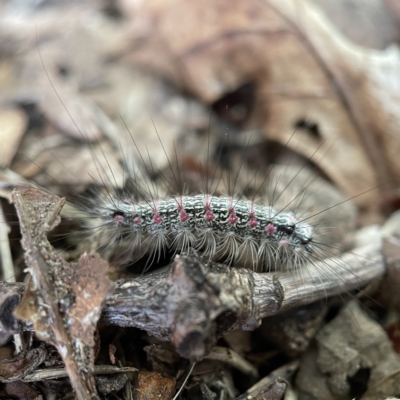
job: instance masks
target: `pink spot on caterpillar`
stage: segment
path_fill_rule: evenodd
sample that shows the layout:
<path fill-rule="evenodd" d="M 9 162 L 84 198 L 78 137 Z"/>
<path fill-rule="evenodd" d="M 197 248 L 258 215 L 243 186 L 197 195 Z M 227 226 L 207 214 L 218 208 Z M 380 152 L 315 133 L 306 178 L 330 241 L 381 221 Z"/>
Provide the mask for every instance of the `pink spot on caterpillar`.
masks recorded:
<path fill-rule="evenodd" d="M 285 239 L 283 239 L 279 241 L 279 247 L 288 247 L 289 245 L 289 240 Z"/>
<path fill-rule="evenodd" d="M 125 217 L 122 215 L 118 215 L 118 214 L 114 216 L 114 221 L 118 223 L 123 222 L 125 221 Z"/>
<path fill-rule="evenodd" d="M 267 233 L 272 235 L 273 234 L 276 232 L 276 228 L 273 224 L 269 223 L 265 226 L 265 230 Z"/>
<path fill-rule="evenodd" d="M 140 224 L 142 221 L 143 220 L 139 217 L 135 217 L 137 218 L 134 218 L 134 223 L 136 224 Z"/>
<path fill-rule="evenodd" d="M 248 225 L 252 228 L 254 228 L 258 226 L 258 222 L 254 216 L 252 216 L 248 222 Z"/>
<path fill-rule="evenodd" d="M 214 213 L 210 210 L 208 209 L 205 214 L 204 217 L 208 222 L 212 221 L 216 218 L 215 217 Z"/>
<path fill-rule="evenodd" d="M 158 213 L 154 214 L 153 218 L 153 222 L 156 224 L 161 224 L 163 222 L 163 218 L 158 214 L 156 214 Z"/>
<path fill-rule="evenodd" d="M 189 216 L 184 209 L 181 209 L 179 213 L 179 218 L 181 222 L 184 222 L 188 220 L 189 218 Z"/>
<path fill-rule="evenodd" d="M 124 201 L 122 202 L 129 205 L 133 203 L 132 202 L 130 199 L 126 198 L 125 197 L 122 201 Z"/>
<path fill-rule="evenodd" d="M 228 221 L 230 224 L 234 224 L 237 223 L 238 219 L 235 213 L 235 212 L 232 211 L 229 215 Z"/>

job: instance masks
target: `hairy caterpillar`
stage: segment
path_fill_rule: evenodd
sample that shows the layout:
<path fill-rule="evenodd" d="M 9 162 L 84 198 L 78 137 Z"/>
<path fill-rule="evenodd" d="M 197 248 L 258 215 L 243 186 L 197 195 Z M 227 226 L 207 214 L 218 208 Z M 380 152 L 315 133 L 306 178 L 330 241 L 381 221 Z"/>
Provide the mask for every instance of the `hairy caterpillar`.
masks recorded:
<path fill-rule="evenodd" d="M 297 258 L 301 259 L 312 252 L 312 237 L 313 229 L 309 224 L 298 221 L 292 212 L 278 212 L 268 206 L 260 206 L 248 201 L 238 200 L 231 197 L 217 197 L 209 195 L 197 195 L 195 196 L 181 196 L 166 200 L 157 200 L 133 204 L 129 201 L 107 204 L 100 208 L 109 211 L 103 213 L 104 229 L 115 230 L 115 235 L 126 235 L 132 237 L 131 242 L 134 249 L 145 245 L 150 253 L 161 253 L 169 245 L 175 249 L 187 252 L 192 247 L 203 252 L 213 259 L 221 252 L 230 263 L 234 263 L 241 258 L 243 253 L 251 252 L 253 265 L 263 264 L 290 264 Z"/>
<path fill-rule="evenodd" d="M 328 210 L 324 213 L 323 208 L 343 201 L 343 196 L 311 171 L 300 167 L 275 166 L 265 173 L 271 181 L 265 185 L 265 177 L 261 183 L 267 188 L 259 186 L 252 198 L 246 199 L 243 193 L 235 196 L 233 189 L 226 195 L 227 189 L 210 190 L 212 183 L 206 182 L 192 194 L 185 194 L 173 185 L 173 179 L 169 180 L 161 173 L 163 180 L 168 182 L 169 191 L 181 194 L 159 196 L 158 190 L 149 183 L 140 182 L 150 171 L 144 167 L 126 171 L 130 176 L 132 187 L 101 189 L 78 203 L 86 237 L 82 240 L 94 251 L 99 251 L 109 257 L 121 250 L 125 255 L 125 262 L 146 256 L 148 265 L 165 257 L 169 250 L 173 254 L 190 251 L 192 247 L 210 260 L 220 260 L 232 265 L 240 265 L 263 271 L 296 269 L 322 257 L 340 247 L 339 238 L 342 242 L 354 226 L 354 208 L 350 203 L 346 204 L 344 213 L 337 210 Z M 334 219 L 339 232 L 324 232 L 321 226 Z M 182 175 L 183 171 L 174 171 L 170 163 L 168 169 L 172 176 Z M 325 197 L 321 203 L 314 204 L 316 192 Z M 319 221 L 313 214 L 325 214 L 326 221 Z M 331 249 L 328 244 L 334 241 L 338 241 Z M 256 197 L 259 191 L 265 192 Z"/>

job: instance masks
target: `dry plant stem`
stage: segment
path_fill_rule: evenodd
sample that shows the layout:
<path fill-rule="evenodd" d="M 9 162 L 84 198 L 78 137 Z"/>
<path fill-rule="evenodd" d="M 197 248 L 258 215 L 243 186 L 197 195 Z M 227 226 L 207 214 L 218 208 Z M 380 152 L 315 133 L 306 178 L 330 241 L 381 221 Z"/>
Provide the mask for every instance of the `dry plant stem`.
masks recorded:
<path fill-rule="evenodd" d="M 10 248 L 9 244 L 9 240 L 8 236 L 10 229 L 5 219 L 1 202 L 0 205 L 0 250 L 1 260 L 2 274 L 4 281 L 15 282 L 15 276 L 12 257 Z"/>
<path fill-rule="evenodd" d="M 63 368 L 48 368 L 46 369 L 38 369 L 31 373 L 25 376 L 21 381 L 28 382 L 33 382 L 37 381 L 50 380 L 64 378 L 68 376 L 67 371 Z M 101 375 L 110 374 L 132 372 L 138 371 L 133 367 L 120 367 L 109 365 L 96 365 L 94 368 L 94 375 L 101 374 Z"/>
<path fill-rule="evenodd" d="M 374 244 L 344 255 L 343 260 L 347 268 L 340 267 L 340 272 L 333 270 L 338 268 L 337 259 L 330 259 L 308 266 L 307 273 L 297 274 L 291 272 L 283 274 L 259 274 L 247 269 L 231 268 L 224 266 L 207 265 L 195 256 L 184 255 L 175 259 L 172 268 L 167 271 L 128 281 L 122 280 L 115 283 L 115 292 L 107 301 L 102 317 L 102 321 L 121 326 L 134 326 L 145 330 L 150 334 L 164 340 L 172 340 L 182 356 L 195 360 L 201 359 L 208 353 L 219 336 L 225 334 L 234 329 L 255 329 L 260 325 L 261 319 L 333 295 L 343 293 L 367 284 L 373 279 L 382 276 L 385 271 L 383 258 L 380 252 L 380 245 Z"/>
<path fill-rule="evenodd" d="M 172 340 L 182 356 L 195 360 L 199 360 L 208 354 L 218 337 L 234 329 L 254 329 L 259 326 L 262 318 L 280 313 L 289 309 L 353 289 L 367 284 L 373 279 L 384 275 L 385 269 L 379 245 L 371 245 L 342 256 L 348 267 L 345 271 L 342 266 L 340 274 L 328 269 L 325 263 L 332 263 L 332 268 L 336 266 L 337 259 L 327 260 L 310 267 L 306 276 L 297 276 L 293 273 L 279 274 L 259 274 L 246 269 L 229 268 L 225 266 L 205 265 L 199 257 L 186 255 L 176 258 L 172 267 L 163 272 L 128 280 L 120 280 L 114 283 L 114 293 L 107 298 L 101 320 L 103 324 L 140 328 L 163 340 Z M 23 284 L 3 284 L 0 288 L 0 298 L 5 299 L 20 294 Z M 24 329 L 31 329 L 25 325 Z"/>
<path fill-rule="evenodd" d="M 343 254 L 340 258 L 330 258 L 307 267 L 307 272 L 300 273 L 302 276 L 294 276 L 286 274 L 279 277 L 279 281 L 285 292 L 280 311 L 284 311 L 322 299 L 328 296 L 344 293 L 357 288 L 361 288 L 376 278 L 383 276 L 386 272 L 385 264 L 381 249 L 381 239 L 377 239 L 375 243 L 354 250 L 350 253 Z"/>
<path fill-rule="evenodd" d="M 15 273 L 14 268 L 8 236 L 10 229 L 5 219 L 2 205 L 0 204 L 0 252 L 1 258 L 2 274 L 4 281 L 15 282 Z M 12 336 L 14 336 L 15 354 L 19 354 L 23 349 L 23 342 L 21 334 L 17 333 Z"/>

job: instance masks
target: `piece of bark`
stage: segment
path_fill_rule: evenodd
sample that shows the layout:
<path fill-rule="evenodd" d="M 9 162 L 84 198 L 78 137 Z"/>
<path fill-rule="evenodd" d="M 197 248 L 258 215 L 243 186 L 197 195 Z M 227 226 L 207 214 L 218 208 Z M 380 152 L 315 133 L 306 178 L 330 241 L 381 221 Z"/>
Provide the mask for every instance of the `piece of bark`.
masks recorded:
<path fill-rule="evenodd" d="M 17 355 L 14 359 L 8 360 L 1 360 L 0 365 L 0 382 L 12 382 L 17 380 L 21 380 L 27 375 L 35 370 L 39 365 L 43 363 L 47 356 L 47 353 L 43 346 L 27 351 L 23 351 Z"/>
<path fill-rule="evenodd" d="M 128 376 L 123 373 L 119 373 L 121 374 L 103 375 L 96 376 L 96 385 L 100 394 L 105 395 L 115 392 L 120 391 L 124 386 L 128 380 Z"/>
<path fill-rule="evenodd" d="M 17 191 L 13 192 L 13 200 L 19 217 L 22 236 L 22 245 L 25 251 L 25 260 L 31 277 L 21 302 L 14 311 L 14 315 L 21 320 L 31 322 L 38 337 L 56 347 L 64 362 L 72 384 L 79 399 L 98 399 L 93 376 L 94 360 L 94 333 L 101 311 L 103 302 L 109 291 L 110 284 L 107 275 L 108 264 L 98 256 L 82 256 L 78 263 L 67 263 L 56 254 L 45 235 L 61 221 L 59 215 L 65 200 L 35 189 L 30 189 L 22 193 Z"/>

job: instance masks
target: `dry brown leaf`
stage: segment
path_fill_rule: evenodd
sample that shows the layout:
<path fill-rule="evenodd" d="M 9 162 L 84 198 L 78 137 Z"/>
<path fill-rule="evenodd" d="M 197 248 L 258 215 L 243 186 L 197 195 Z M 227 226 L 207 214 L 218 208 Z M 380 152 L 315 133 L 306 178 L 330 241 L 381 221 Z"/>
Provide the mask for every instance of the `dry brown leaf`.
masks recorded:
<path fill-rule="evenodd" d="M 392 188 L 397 186 L 400 182 L 400 161 L 398 155 L 400 148 L 400 143 L 398 134 L 400 127 L 400 118 L 398 114 L 400 99 L 399 93 L 400 85 L 400 51 L 398 46 L 393 44 L 384 50 L 374 50 L 356 45 L 340 34 L 319 8 L 306 1 L 294 3 L 289 0 L 283 1 L 270 0 L 269 3 L 274 5 L 282 14 L 286 18 L 290 19 L 295 26 L 303 32 L 319 59 L 323 68 L 332 75 L 332 83 L 336 83 L 344 104 L 348 106 L 349 113 L 353 120 L 359 136 L 377 176 L 377 182 L 387 184 Z M 360 171 L 359 177 L 364 176 L 364 171 Z M 343 139 L 347 137 L 342 133 Z"/>
<path fill-rule="evenodd" d="M 2 28 L 0 35 L 0 43 L 7 42 L 13 43 L 13 51 L 17 54 L 11 76 L 7 80 L 5 99 L 13 98 L 23 103 L 27 101 L 38 105 L 48 120 L 65 133 L 79 139 L 83 136 L 88 140 L 98 140 L 108 128 L 105 122 L 107 118 L 103 110 L 93 102 L 90 94 L 84 93 L 90 89 L 100 89 L 99 97 L 106 97 L 107 78 L 104 65 L 104 53 L 108 46 L 113 46 L 115 41 L 119 36 L 118 24 L 114 24 L 102 15 L 101 6 L 84 2 L 79 4 L 64 4 L 57 7 L 47 7 L 36 13 L 19 13 L 15 19 L 15 9 L 11 6 L 0 15 L 0 24 Z M 10 73 L 5 69 L 5 74 Z"/>
<path fill-rule="evenodd" d="M 98 114 L 102 113 L 101 109 L 87 97 L 78 94 L 78 91 L 70 88 L 61 88 L 59 84 L 57 88 L 57 96 L 51 86 L 47 91 L 43 90 L 40 105 L 41 110 L 48 120 L 54 124 L 58 129 L 78 139 L 84 139 L 88 141 L 98 140 L 102 137 L 102 132 L 98 122 L 99 121 Z M 58 94 L 62 100 L 62 102 L 58 99 Z"/>
<path fill-rule="evenodd" d="M 145 38 L 147 45 L 129 56 L 137 63 L 152 67 L 165 75 L 171 75 L 171 60 L 175 62 L 175 78 L 206 101 L 212 101 L 247 81 L 256 82 L 259 106 L 254 114 L 260 122 L 267 115 L 264 130 L 267 136 L 285 144 L 297 123 L 307 121 L 318 128 L 316 139 L 306 131 L 298 134 L 301 139 L 288 145 L 309 158 L 321 140 L 327 139 L 332 146 L 322 160 L 315 160 L 336 183 L 351 197 L 376 186 L 376 173 L 379 183 L 391 183 L 393 187 L 400 178 L 396 155 L 399 141 L 395 135 L 398 130 L 396 112 L 398 100 L 397 95 L 398 56 L 394 47 L 384 51 L 364 49 L 351 43 L 341 36 L 318 9 L 306 2 L 301 6 L 281 2 L 274 4 L 282 14 L 270 7 L 271 2 L 259 3 L 238 1 L 225 8 L 222 0 L 207 6 L 199 5 L 202 9 L 183 4 L 148 3 L 139 5 L 126 2 L 125 10 L 132 19 L 132 38 Z M 377 197 L 372 193 L 360 200 L 364 205 Z M 313 47 L 306 44 L 301 32 L 302 27 Z M 178 29 L 168 29 L 174 22 L 179 20 Z M 190 29 L 185 29 L 185 20 L 192 25 Z M 390 152 L 389 163 L 385 166 L 385 159 Z M 329 73 L 333 74 L 334 79 L 329 79 Z M 182 35 L 182 31 L 194 33 Z M 176 76 L 180 66 L 181 75 Z M 160 42 L 165 41 L 164 50 Z"/>
<path fill-rule="evenodd" d="M 13 165 L 13 171 L 26 179 L 34 179 L 36 183 L 47 188 L 66 185 L 72 186 L 75 194 L 77 185 L 88 185 L 94 182 L 102 182 L 106 185 L 123 187 L 125 177 L 120 164 L 118 151 L 110 145 L 108 141 L 102 140 L 92 144 L 83 141 L 75 142 L 61 134 L 54 133 L 44 138 L 28 137 L 21 143 L 21 156 L 17 157 Z M 16 181 L 15 177 L 11 176 Z"/>
<path fill-rule="evenodd" d="M 1 142 L 0 151 L 0 165 L 2 168 L 9 167 L 18 149 L 19 144 L 26 130 L 28 123 L 28 119 L 25 113 L 21 110 L 17 108 L 0 108 L 0 138 Z"/>
<path fill-rule="evenodd" d="M 391 395 L 397 397 L 399 393 L 400 389 L 400 370 L 398 370 L 393 373 L 379 381 L 374 385 L 368 389 L 366 393 L 362 396 L 361 400 L 392 400 L 390 397 L 390 399 L 387 397 Z"/>
<path fill-rule="evenodd" d="M 383 328 L 365 313 L 361 309 L 357 303 L 353 301 L 343 308 L 337 316 L 322 328 L 316 337 L 318 346 L 318 355 L 315 362 L 315 353 L 314 349 L 309 349 L 301 364 L 300 372 L 297 378 L 297 382 L 300 388 L 307 393 L 314 394 L 319 390 L 321 400 L 337 398 L 350 395 L 351 384 L 349 380 L 361 369 L 370 369 L 370 374 L 368 381 L 368 386 L 373 387 L 380 381 L 399 369 L 400 363 L 400 357 L 394 352 L 392 344 Z M 385 395 L 395 394 L 393 390 L 387 385 Z M 318 390 L 313 382 L 318 382 Z"/>

